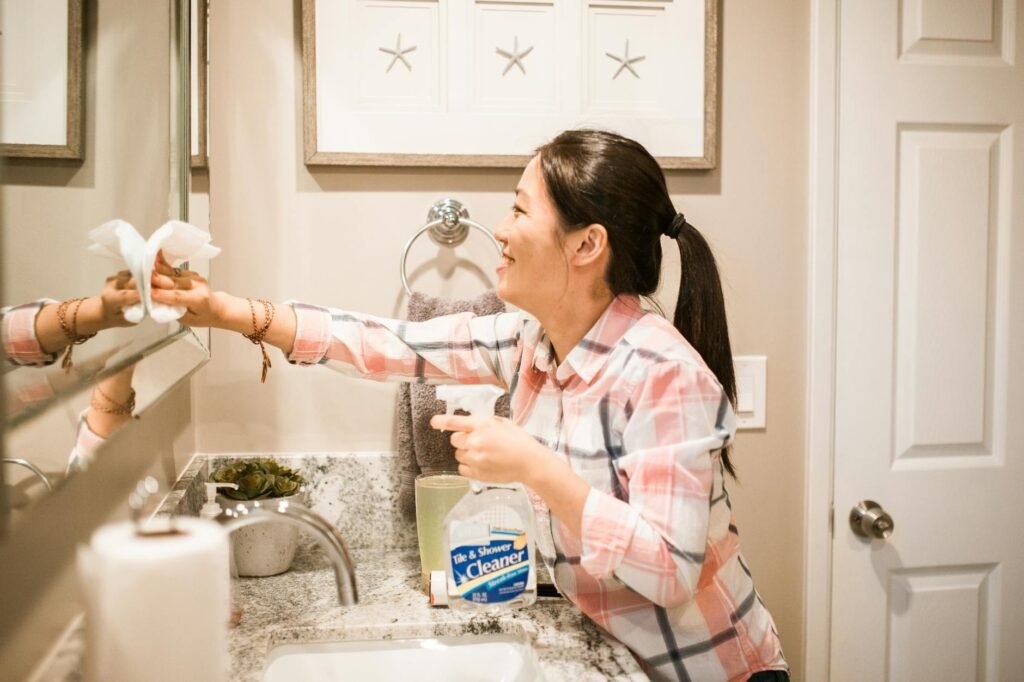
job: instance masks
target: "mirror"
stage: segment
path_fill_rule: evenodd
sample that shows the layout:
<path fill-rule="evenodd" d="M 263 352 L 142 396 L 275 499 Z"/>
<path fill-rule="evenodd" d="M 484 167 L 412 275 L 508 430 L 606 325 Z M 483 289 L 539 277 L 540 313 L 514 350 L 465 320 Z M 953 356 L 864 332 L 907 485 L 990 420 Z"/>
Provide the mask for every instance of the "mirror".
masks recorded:
<path fill-rule="evenodd" d="M 9 508 L 18 516 L 86 463 L 82 449 L 95 434 L 108 439 L 134 415 L 138 417 L 164 393 L 208 360 L 209 337 L 172 322 L 158 323 L 148 316 L 133 325 L 121 298 L 132 283 L 116 274 L 126 268 L 124 261 L 89 252 L 90 230 L 115 219 L 126 221 L 145 238 L 169 220 L 189 221 L 207 230 L 207 216 L 190 215 L 190 1 L 82 0 L 0 0 L 0 210 L 2 214 L 0 295 L 5 353 L 2 364 L 4 459 L 0 477 L 7 499 L 0 516 Z M 79 427 L 87 409 L 86 432 Z M 33 116 L 47 125 L 32 125 Z"/>

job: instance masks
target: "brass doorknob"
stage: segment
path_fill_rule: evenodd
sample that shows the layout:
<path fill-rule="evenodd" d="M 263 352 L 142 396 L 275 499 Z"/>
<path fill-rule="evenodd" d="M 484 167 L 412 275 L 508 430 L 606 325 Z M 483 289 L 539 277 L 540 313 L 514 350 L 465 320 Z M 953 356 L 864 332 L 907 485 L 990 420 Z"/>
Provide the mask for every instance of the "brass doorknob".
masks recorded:
<path fill-rule="evenodd" d="M 850 524 L 854 533 L 861 537 L 870 539 L 875 538 L 885 540 L 892 534 L 894 527 L 894 522 L 891 516 L 876 502 L 869 500 L 861 500 L 852 510 L 850 516 Z"/>

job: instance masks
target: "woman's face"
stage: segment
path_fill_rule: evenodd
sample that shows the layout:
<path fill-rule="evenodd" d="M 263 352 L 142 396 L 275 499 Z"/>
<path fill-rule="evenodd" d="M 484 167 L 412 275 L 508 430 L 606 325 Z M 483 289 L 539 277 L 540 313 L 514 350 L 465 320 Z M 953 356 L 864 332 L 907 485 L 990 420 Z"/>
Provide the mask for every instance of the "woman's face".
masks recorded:
<path fill-rule="evenodd" d="M 496 270 L 498 279 L 497 294 L 502 300 L 538 317 L 557 304 L 565 293 L 568 275 L 568 262 L 560 236 L 560 229 L 556 209 L 546 191 L 541 170 L 539 156 L 535 156 L 528 164 L 515 190 L 515 201 L 511 212 L 495 231 L 495 236 L 503 245 L 503 258 Z"/>

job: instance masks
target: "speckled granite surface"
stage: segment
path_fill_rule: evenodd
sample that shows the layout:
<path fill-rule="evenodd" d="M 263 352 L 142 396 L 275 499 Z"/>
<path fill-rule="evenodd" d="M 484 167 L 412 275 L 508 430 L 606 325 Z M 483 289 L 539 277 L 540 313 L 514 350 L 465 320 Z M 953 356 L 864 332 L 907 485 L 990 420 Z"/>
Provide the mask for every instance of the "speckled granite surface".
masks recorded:
<path fill-rule="evenodd" d="M 348 453 L 339 455 L 320 454 L 278 458 L 299 469 L 309 482 L 307 493 L 309 506 L 339 527 L 355 559 L 359 605 L 339 607 L 332 566 L 311 537 L 304 534 L 291 570 L 275 577 L 236 579 L 233 594 L 242 611 L 241 623 L 230 632 L 231 681 L 252 682 L 260 680 L 270 653 L 278 645 L 309 641 L 368 640 L 447 637 L 465 634 L 510 634 L 523 636 L 531 642 L 547 681 L 647 680 L 626 648 L 610 638 L 566 600 L 541 597 L 533 606 L 499 616 L 468 616 L 443 608 L 432 608 L 419 590 L 420 571 L 414 526 L 402 519 L 394 503 L 397 496 L 396 460 L 387 453 Z M 196 514 L 203 501 L 201 485 L 212 466 L 217 466 L 224 458 L 195 457 L 159 511 Z M 72 627 L 36 680 L 79 681 L 85 630 L 80 623 Z"/>

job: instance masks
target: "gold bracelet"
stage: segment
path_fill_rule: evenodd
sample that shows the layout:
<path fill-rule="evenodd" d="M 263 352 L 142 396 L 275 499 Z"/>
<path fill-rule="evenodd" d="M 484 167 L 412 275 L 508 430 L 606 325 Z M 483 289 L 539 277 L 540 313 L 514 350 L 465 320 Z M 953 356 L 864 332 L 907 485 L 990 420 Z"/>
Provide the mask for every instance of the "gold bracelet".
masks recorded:
<path fill-rule="evenodd" d="M 79 309 L 86 298 L 82 297 L 63 301 L 59 305 L 57 311 L 57 317 L 62 331 L 68 341 L 68 345 L 62 361 L 62 368 L 69 373 L 73 364 L 71 359 L 73 347 L 81 344 L 95 336 L 95 333 L 88 335 L 79 335 L 77 331 L 77 317 Z M 66 318 L 68 306 L 75 304 L 72 314 L 70 328 L 67 322 Z"/>
<path fill-rule="evenodd" d="M 108 407 L 99 403 L 94 397 L 90 400 L 90 406 L 97 411 L 112 415 L 131 416 L 134 410 L 136 393 L 132 387 L 128 400 L 124 403 L 119 403 L 106 394 L 98 384 L 93 387 L 102 397 L 110 403 L 114 407 Z"/>
<path fill-rule="evenodd" d="M 265 348 L 263 340 L 271 324 L 276 312 L 275 306 L 267 300 L 259 299 L 258 302 L 262 304 L 264 309 L 264 322 L 261 328 L 257 326 L 255 307 L 251 298 L 247 298 L 249 305 L 252 318 L 253 334 L 243 334 L 244 337 L 248 339 L 254 344 L 259 345 L 262 352 L 263 362 L 261 377 L 260 382 L 265 383 L 271 364 L 270 358 Z"/>

